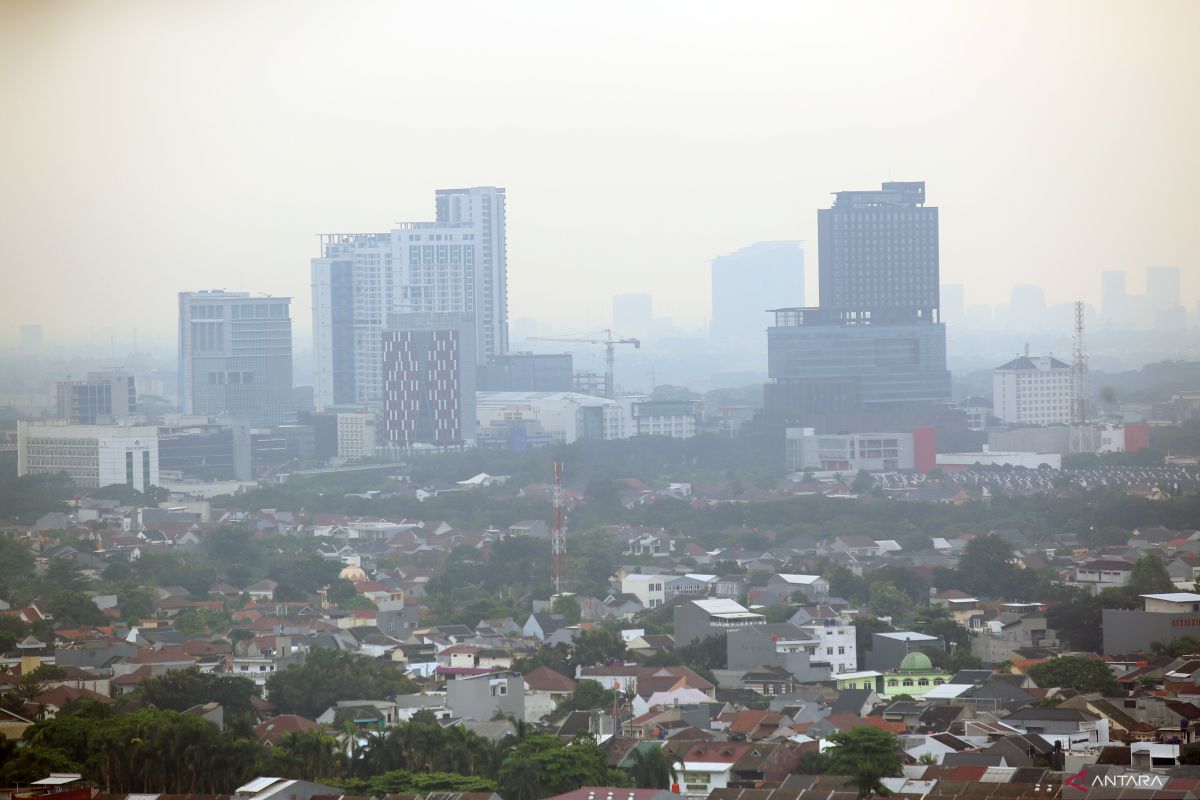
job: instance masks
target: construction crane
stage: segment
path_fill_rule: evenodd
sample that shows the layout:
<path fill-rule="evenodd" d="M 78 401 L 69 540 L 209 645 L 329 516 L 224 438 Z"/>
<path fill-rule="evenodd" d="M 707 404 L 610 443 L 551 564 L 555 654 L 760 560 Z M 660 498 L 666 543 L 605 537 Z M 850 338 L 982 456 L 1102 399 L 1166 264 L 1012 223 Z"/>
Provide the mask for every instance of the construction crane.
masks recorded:
<path fill-rule="evenodd" d="M 605 329 L 599 332 L 606 338 L 596 338 L 584 336 L 558 337 L 527 337 L 531 341 L 571 343 L 604 344 L 606 349 L 605 396 L 611 399 L 615 397 L 614 371 L 615 355 L 615 344 L 632 344 L 636 349 L 640 349 L 640 340 L 636 338 L 622 338 L 609 329 Z"/>

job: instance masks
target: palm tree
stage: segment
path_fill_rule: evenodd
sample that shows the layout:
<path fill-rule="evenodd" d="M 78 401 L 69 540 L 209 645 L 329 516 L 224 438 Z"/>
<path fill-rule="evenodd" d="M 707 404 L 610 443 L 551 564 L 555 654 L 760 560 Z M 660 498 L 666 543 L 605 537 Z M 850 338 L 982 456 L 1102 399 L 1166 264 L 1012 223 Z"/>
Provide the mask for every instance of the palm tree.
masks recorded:
<path fill-rule="evenodd" d="M 651 745 L 650 747 L 640 746 L 633 751 L 631 773 L 637 788 L 669 789 L 675 781 L 677 775 L 676 764 L 681 762 L 679 756 L 659 745 Z"/>
<path fill-rule="evenodd" d="M 529 758 L 515 758 L 507 760 L 500 772 L 500 793 L 507 800 L 538 800 L 540 787 L 540 770 L 538 764 Z"/>

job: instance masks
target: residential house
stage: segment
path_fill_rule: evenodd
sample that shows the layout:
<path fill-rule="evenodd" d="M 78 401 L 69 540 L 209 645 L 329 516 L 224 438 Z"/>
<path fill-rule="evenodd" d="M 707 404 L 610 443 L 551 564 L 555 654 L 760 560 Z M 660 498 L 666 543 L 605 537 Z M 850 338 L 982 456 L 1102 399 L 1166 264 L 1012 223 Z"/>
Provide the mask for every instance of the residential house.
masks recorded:
<path fill-rule="evenodd" d="M 560 614 L 538 612 L 530 615 L 522 629 L 522 636 L 544 642 L 550 638 L 560 629 L 566 626 L 566 619 Z"/>
<path fill-rule="evenodd" d="M 1182 590 L 1190 591 L 1194 589 L 1197 581 L 1200 580 L 1200 555 L 1179 555 L 1167 562 L 1167 571 L 1176 587 Z"/>
<path fill-rule="evenodd" d="M 1095 746 L 1107 745 L 1109 741 L 1108 720 L 1088 712 L 1070 708 L 1027 706 L 1002 717 L 1001 721 L 1025 733 L 1035 733 L 1050 743 L 1059 742 L 1064 750 L 1079 749 Z"/>
<path fill-rule="evenodd" d="M 654 609 L 660 607 L 666 602 L 666 594 L 665 589 L 667 580 L 675 576 L 634 574 L 624 576 L 621 580 L 620 587 L 621 593 L 636 596 L 645 609 Z"/>
<path fill-rule="evenodd" d="M 785 573 L 778 573 L 771 576 L 767 582 L 767 588 L 778 592 L 788 597 L 796 591 L 802 592 L 810 601 L 818 602 L 829 596 L 830 584 L 828 580 L 818 575 L 805 575 Z"/>
<path fill-rule="evenodd" d="M 831 551 L 846 554 L 857 558 L 881 556 L 881 548 L 878 542 L 865 535 L 847 535 L 837 537 L 830 546 Z"/>
<path fill-rule="evenodd" d="M 538 721 L 552 714 L 559 704 L 575 690 L 576 681 L 544 665 L 540 665 L 524 675 L 524 720 L 529 721 Z"/>
<path fill-rule="evenodd" d="M 467 675 L 448 681 L 446 685 L 446 701 L 455 716 L 489 721 L 498 713 L 511 714 L 518 720 L 525 720 L 525 685 L 523 676 L 509 672 L 493 672 L 479 675 Z"/>
<path fill-rule="evenodd" d="M 1105 558 L 1091 560 L 1078 564 L 1075 568 L 1073 578 L 1075 585 L 1086 589 L 1093 594 L 1097 595 L 1105 589 L 1126 587 L 1130 584 L 1132 577 L 1133 563 L 1120 559 Z"/>

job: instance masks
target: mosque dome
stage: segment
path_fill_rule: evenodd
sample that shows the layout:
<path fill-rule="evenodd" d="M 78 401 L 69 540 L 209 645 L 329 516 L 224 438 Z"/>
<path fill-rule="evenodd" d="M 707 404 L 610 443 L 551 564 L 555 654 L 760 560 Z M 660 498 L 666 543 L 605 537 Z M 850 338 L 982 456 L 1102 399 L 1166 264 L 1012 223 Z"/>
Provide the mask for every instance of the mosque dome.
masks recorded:
<path fill-rule="evenodd" d="M 899 668 L 901 671 L 922 672 L 927 672 L 932 671 L 933 667 L 930 658 L 922 652 L 917 651 L 908 653 L 901 662 Z"/>
<path fill-rule="evenodd" d="M 367 580 L 367 576 L 364 570 L 359 565 L 350 564 L 343 568 L 339 574 L 339 578 L 347 580 L 354 583 L 365 581 Z"/>

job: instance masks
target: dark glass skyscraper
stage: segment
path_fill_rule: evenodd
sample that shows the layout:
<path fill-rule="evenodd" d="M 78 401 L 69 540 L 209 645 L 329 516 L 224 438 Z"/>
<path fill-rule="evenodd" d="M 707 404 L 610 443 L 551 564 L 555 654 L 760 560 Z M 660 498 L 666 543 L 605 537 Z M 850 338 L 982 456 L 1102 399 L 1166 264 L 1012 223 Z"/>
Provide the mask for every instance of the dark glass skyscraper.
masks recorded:
<path fill-rule="evenodd" d="M 914 319 L 937 320 L 939 296 L 938 208 L 925 206 L 925 182 L 888 182 L 878 191 L 845 191 L 836 193 L 834 206 L 818 211 L 820 306 L 825 309 L 868 311 L 887 309 L 911 312 Z"/>
<path fill-rule="evenodd" d="M 818 210 L 820 307 L 775 309 L 775 324 L 768 329 L 768 370 L 771 381 L 765 389 L 767 415 L 774 420 L 826 430 L 890 430 L 931 423 L 950 396 L 950 375 L 946 368 L 945 330 L 939 319 L 938 209 L 925 206 L 924 182 L 889 182 L 878 191 L 840 191 L 832 208 Z"/>

